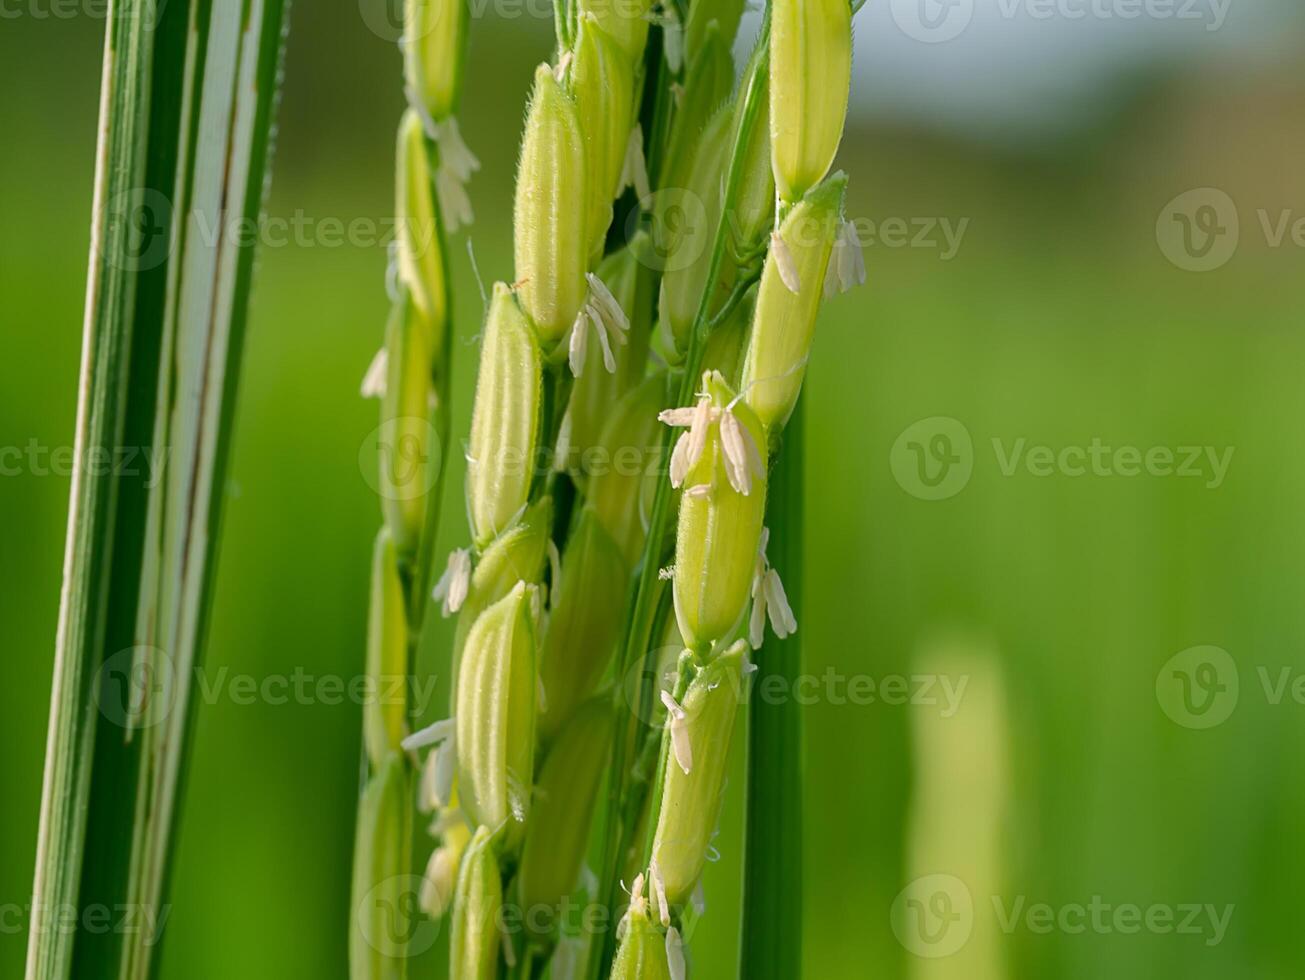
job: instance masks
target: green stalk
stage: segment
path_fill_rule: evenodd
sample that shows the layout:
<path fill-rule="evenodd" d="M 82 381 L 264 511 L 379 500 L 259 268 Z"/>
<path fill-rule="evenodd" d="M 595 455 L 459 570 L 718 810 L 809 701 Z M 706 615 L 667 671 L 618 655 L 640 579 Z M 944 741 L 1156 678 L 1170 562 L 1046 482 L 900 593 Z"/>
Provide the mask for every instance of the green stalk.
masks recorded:
<path fill-rule="evenodd" d="M 755 697 L 750 700 L 743 925 L 740 976 L 755 980 L 788 980 L 801 975 L 803 924 L 803 784 L 802 713 L 792 696 L 773 704 Z M 801 400 L 784 431 L 784 446 L 769 483 L 768 525 L 772 530 L 768 556 L 784 581 L 790 604 L 798 621 L 802 622 L 802 543 L 804 539 L 804 408 Z M 772 676 L 785 679 L 781 690 L 793 691 L 803 668 L 801 633 L 780 641 L 769 631 L 757 663 L 754 690 Z"/>
<path fill-rule="evenodd" d="M 114 0 L 109 9 L 77 429 L 77 463 L 72 488 L 26 975 L 29 980 L 106 977 L 140 980 L 156 974 L 159 936 L 65 927 L 60 910 L 99 907 L 130 907 L 152 922 L 164 904 L 178 807 L 192 727 L 191 694 L 209 615 L 225 479 L 252 275 L 253 246 L 233 231 L 260 214 L 283 38 L 284 0 L 245 0 L 241 3 Z M 160 481 L 82 468 L 88 452 L 119 446 L 158 452 L 165 460 Z"/>

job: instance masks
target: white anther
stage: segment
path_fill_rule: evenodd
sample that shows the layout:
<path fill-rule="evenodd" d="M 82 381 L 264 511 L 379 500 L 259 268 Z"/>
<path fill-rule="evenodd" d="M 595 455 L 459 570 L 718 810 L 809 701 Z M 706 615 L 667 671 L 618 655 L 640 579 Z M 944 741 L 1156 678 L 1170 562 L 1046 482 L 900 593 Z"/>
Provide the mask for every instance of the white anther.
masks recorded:
<path fill-rule="evenodd" d="M 388 354 L 387 348 L 381 347 L 374 356 L 368 367 L 362 380 L 360 392 L 363 399 L 384 398 L 387 388 Z"/>

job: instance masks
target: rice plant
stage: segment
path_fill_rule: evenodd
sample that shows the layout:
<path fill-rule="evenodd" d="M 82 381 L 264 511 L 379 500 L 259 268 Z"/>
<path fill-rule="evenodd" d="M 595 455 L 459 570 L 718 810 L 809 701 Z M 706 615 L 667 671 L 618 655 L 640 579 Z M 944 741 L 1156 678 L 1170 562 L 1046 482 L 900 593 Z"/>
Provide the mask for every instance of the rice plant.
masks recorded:
<path fill-rule="evenodd" d="M 424 910 L 448 921 L 451 976 L 466 980 L 506 977 L 686 977 L 702 909 L 699 888 L 720 813 L 733 729 L 754 672 L 795 673 L 796 645 L 774 646 L 797 631 L 797 613 L 778 571 L 800 579 L 801 475 L 799 398 L 821 299 L 865 278 L 842 215 L 846 177 L 830 173 L 843 130 L 850 84 L 851 10 L 847 0 L 772 0 L 740 80 L 730 55 L 743 11 L 742 1 L 558 0 L 554 59 L 537 67 L 527 106 L 514 201 L 514 277 L 493 287 L 485 320 L 467 455 L 468 547 L 455 550 L 433 595 L 425 591 L 436 492 L 389 506 L 375 555 L 369 671 L 406 673 L 427 604 L 436 598 L 457 621 L 449 662 L 455 687 L 448 719 L 409 735 L 403 706 L 365 719 L 367 766 L 355 867 L 353 980 L 405 976 L 403 941 L 375 941 L 410 862 L 412 806 L 430 810 L 438 844 L 423 877 Z M 744 976 L 795 976 L 800 962 L 800 862 L 775 844 L 801 822 L 800 723 L 791 704 L 753 711 Z M 385 424 L 410 422 L 415 446 L 430 426 L 422 406 L 441 403 L 449 324 L 442 236 L 425 240 L 439 255 L 400 242 L 394 317 L 368 388 L 383 397 Z M 467 12 L 461 0 L 413 0 L 404 42 L 412 114 L 400 143 L 400 216 L 429 209 L 439 225 L 441 127 L 452 113 Z M 609 928 L 579 929 L 562 912 L 577 905 L 604 910 Z M 444 86 L 412 67 L 415 51 L 431 52 Z"/>

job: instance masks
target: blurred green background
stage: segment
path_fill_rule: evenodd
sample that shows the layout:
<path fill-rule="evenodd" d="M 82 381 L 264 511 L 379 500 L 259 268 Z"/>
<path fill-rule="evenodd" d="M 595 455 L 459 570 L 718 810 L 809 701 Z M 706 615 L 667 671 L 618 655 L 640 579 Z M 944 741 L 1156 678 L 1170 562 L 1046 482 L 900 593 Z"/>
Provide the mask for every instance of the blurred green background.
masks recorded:
<path fill-rule="evenodd" d="M 808 718 L 806 861 L 806 977 L 1287 979 L 1305 971 L 1298 921 L 1305 813 L 1305 706 L 1291 694 L 1305 667 L 1305 460 L 1293 451 L 1305 414 L 1305 233 L 1305 127 L 1305 26 L 1290 5 L 1231 3 L 1218 30 L 1174 18 L 1041 17 L 982 0 L 966 33 L 940 45 L 909 36 L 900 0 L 872 0 L 859 17 L 857 101 L 840 164 L 853 175 L 849 212 L 864 235 L 870 285 L 827 306 L 809 376 L 808 603 L 801 630 L 815 691 Z M 260 254 L 207 677 L 220 691 L 235 676 L 355 676 L 361 659 L 369 549 L 379 512 L 358 460 L 376 410 L 356 395 L 386 315 L 384 246 L 360 231 L 342 245 L 328 222 L 381 222 L 390 211 L 393 128 L 402 107 L 396 50 L 352 0 L 336 7 L 295 4 L 269 214 L 290 223 L 289 242 L 274 228 Z M 25 448 L 72 445 L 103 20 L 93 3 L 67 17 L 27 0 L 0 19 L 0 447 L 23 448 L 0 476 L 0 590 L 7 625 L 0 716 L 0 976 L 19 976 L 23 963 L 69 480 L 30 462 Z M 168 979 L 343 977 L 360 714 L 352 704 L 243 704 L 221 693 L 201 708 L 163 966 Z M 548 22 L 490 14 L 475 23 L 462 129 L 485 165 L 473 184 L 475 253 L 485 279 L 509 276 L 511 184 L 523 101 L 534 64 L 548 56 Z M 701 977 L 728 977 L 737 940 L 738 800 L 728 810 L 695 949 Z M 1226 474 L 1189 476 L 1110 455 L 1104 475 L 1009 455 L 1018 447 L 1085 448 L 1231 449 Z M 481 303 L 469 260 L 458 251 L 457 429 L 465 432 Z M 465 543 L 465 520 L 454 480 L 440 549 Z M 431 637 L 426 670 L 439 672 L 445 636 Z"/>

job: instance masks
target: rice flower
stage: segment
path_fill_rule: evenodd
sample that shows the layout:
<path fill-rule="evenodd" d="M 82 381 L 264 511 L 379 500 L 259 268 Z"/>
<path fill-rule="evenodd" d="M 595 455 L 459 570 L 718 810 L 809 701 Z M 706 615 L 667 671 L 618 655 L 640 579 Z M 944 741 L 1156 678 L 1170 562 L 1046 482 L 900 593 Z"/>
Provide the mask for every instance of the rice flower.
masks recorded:
<path fill-rule="evenodd" d="M 838 232 L 825 283 L 825 298 L 829 298 L 865 284 L 867 275 L 861 243 L 856 229 L 852 221 L 844 220 Z"/>
<path fill-rule="evenodd" d="M 634 67 L 619 44 L 606 34 L 593 17 L 582 17 L 570 73 L 570 81 L 586 149 L 588 239 L 591 258 L 601 256 L 608 228 L 612 219 L 612 203 L 617 191 L 629 143 L 634 107 Z"/>
<path fill-rule="evenodd" d="M 760 284 L 752 334 L 742 374 L 742 387 L 746 400 L 768 430 L 783 426 L 793 411 L 802 386 L 829 263 L 840 222 L 846 179 L 841 173 L 826 180 L 789 212 L 774 240 Z"/>
<path fill-rule="evenodd" d="M 470 586 L 472 562 L 470 549 L 455 549 L 449 556 L 446 568 L 433 589 L 432 598 L 442 603 L 443 614 L 447 617 L 459 611 L 465 602 Z"/>
<path fill-rule="evenodd" d="M 614 372 L 605 371 L 602 350 L 592 345 L 573 387 L 569 407 L 569 456 L 577 458 L 582 467 L 585 454 L 597 444 L 605 424 L 613 412 L 613 406 L 644 377 L 649 346 L 652 307 L 653 277 L 648 264 L 639 258 L 650 245 L 647 233 L 640 231 L 629 245 L 609 255 L 593 275 L 602 283 L 617 311 L 627 319 L 628 329 L 622 332 L 626 342 L 613 348 Z"/>
<path fill-rule="evenodd" d="M 394 751 L 378 766 L 359 803 L 354 854 L 352 892 L 354 904 L 349 937 L 350 980 L 393 980 L 404 975 L 407 951 L 395 928 L 405 925 L 393 921 L 395 914 L 405 914 L 405 883 L 410 855 L 410 794 L 403 754 Z"/>
<path fill-rule="evenodd" d="M 654 838 L 652 857 L 657 872 L 658 886 L 670 906 L 681 906 L 689 901 L 705 867 L 710 841 L 718 826 L 728 767 L 730 742 L 738 707 L 743 698 L 747 645 L 742 640 L 697 670 L 681 703 L 675 706 L 668 717 L 674 756 L 665 767 L 662 801 Z"/>
<path fill-rule="evenodd" d="M 775 178 L 780 196 L 787 202 L 797 202 L 828 174 L 843 136 L 850 92 L 852 47 L 851 6 L 848 0 L 774 0 L 771 6 L 770 63 L 770 119 Z"/>
<path fill-rule="evenodd" d="M 455 711 L 458 793 L 463 810 L 477 827 L 489 827 L 502 836 L 502 851 L 511 853 L 522 838 L 531 800 L 536 708 L 536 612 L 539 588 L 519 583 L 507 597 L 487 609 L 470 629 L 459 667 Z"/>
<path fill-rule="evenodd" d="M 381 437 L 378 463 L 383 513 L 393 536 L 393 543 L 401 559 L 411 559 L 417 550 L 426 515 L 426 492 L 430 485 L 430 469 L 440 465 L 437 455 L 438 447 L 431 445 L 432 428 L 429 419 L 434 393 L 431 374 L 430 332 L 405 288 L 392 309 L 386 328 L 386 379 L 381 400 Z"/>
<path fill-rule="evenodd" d="M 382 528 L 376 539 L 373 552 L 368 630 L 367 676 L 372 686 L 372 696 L 368 698 L 364 707 L 364 739 L 369 759 L 374 767 L 379 767 L 389 755 L 399 751 L 406 729 L 406 699 L 396 696 L 396 691 L 406 690 L 408 631 L 405 596 L 393 540 L 388 529 Z"/>
<path fill-rule="evenodd" d="M 586 703 L 576 711 L 551 746 L 541 768 L 536 787 L 536 800 L 523 848 L 518 884 L 526 925 L 547 943 L 556 942 L 562 902 L 575 893 L 586 851 L 591 820 L 607 765 L 613 727 L 611 699 L 601 696 Z"/>
<path fill-rule="evenodd" d="M 450 819 L 443 820 L 438 827 L 441 843 L 432 853 L 424 873 L 420 898 L 421 909 L 433 920 L 441 919 L 451 907 L 463 856 L 471 840 L 471 831 L 459 814 Z"/>
<path fill-rule="evenodd" d="M 589 260 L 587 155 L 575 102 L 563 89 L 546 63 L 536 71 L 534 92 L 528 112 L 516 187 L 514 237 L 516 274 L 521 305 L 537 329 L 542 345 L 549 350 L 569 332 L 584 302 L 588 287 L 585 278 Z"/>
<path fill-rule="evenodd" d="M 637 877 L 631 890 L 631 903 L 620 925 L 620 943 L 610 976 L 611 980 L 672 980 L 666 949 L 666 942 L 650 916 L 648 901 L 644 893 L 646 879 L 642 875 Z"/>
<path fill-rule="evenodd" d="M 762 537 L 752 591 L 752 610 L 749 622 L 749 641 L 754 650 L 760 650 L 764 642 L 764 627 L 767 617 L 777 638 L 783 640 L 797 631 L 797 622 L 778 572 L 770 566 L 766 553 L 770 529 L 764 529 Z"/>
<path fill-rule="evenodd" d="M 620 634 L 630 571 L 620 550 L 592 511 L 587 508 L 580 518 L 562 561 L 560 588 L 556 591 L 541 654 L 540 675 L 547 702 L 538 716 L 541 733 L 546 739 L 555 735 L 581 703 L 593 693 L 609 665 Z"/>
<path fill-rule="evenodd" d="M 428 330 L 427 345 L 431 358 L 437 357 L 443 346 L 441 337 L 447 328 L 448 306 L 448 290 L 441 247 L 441 231 L 434 196 L 434 186 L 422 123 L 416 111 L 409 108 L 401 119 L 398 136 L 396 174 L 397 261 L 400 280 L 407 289 Z M 432 360 L 431 368 L 440 367 Z"/>
<path fill-rule="evenodd" d="M 578 11 L 581 18 L 592 18 L 603 31 L 620 45 L 631 64 L 642 60 L 650 23 L 652 0 L 579 0 Z"/>
<path fill-rule="evenodd" d="M 671 483 L 684 488 L 677 532 L 674 583 L 674 602 L 679 627 L 687 645 L 694 649 L 726 639 L 742 620 L 753 582 L 757 548 L 765 515 L 766 479 L 765 432 L 753 411 L 737 397 L 719 374 L 706 373 L 697 405 L 662 413 L 665 423 L 688 430 L 679 437 L 671 462 Z"/>
<path fill-rule="evenodd" d="M 450 943 L 450 976 L 463 980 L 496 980 L 502 938 L 499 920 L 503 902 L 501 877 L 493 846 L 493 835 L 489 827 L 481 826 L 476 832 L 462 859 L 455 892 Z"/>
<path fill-rule="evenodd" d="M 587 273 L 586 280 L 589 285 L 588 298 L 570 333 L 568 355 L 569 367 L 576 378 L 582 377 L 587 363 L 588 342 L 591 328 L 596 335 L 601 356 L 601 370 L 614 376 L 618 369 L 616 352 L 629 344 L 630 322 L 625 312 L 603 280 L 593 273 Z"/>
<path fill-rule="evenodd" d="M 510 289 L 502 283 L 495 285 L 484 332 L 471 431 L 467 475 L 467 501 L 475 546 L 484 548 L 517 520 L 527 503 L 534 473 L 540 424 L 542 389 L 542 357 L 536 336 Z"/>

